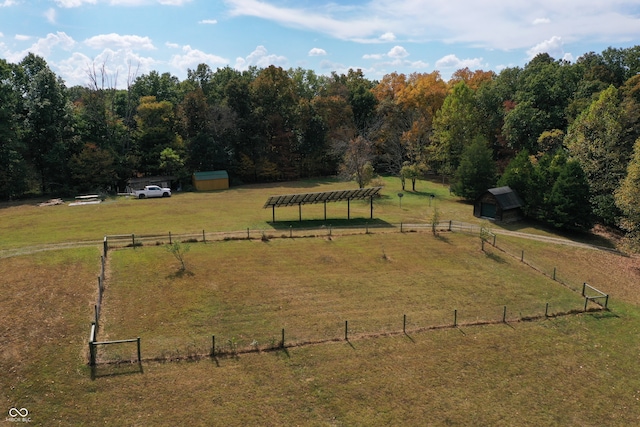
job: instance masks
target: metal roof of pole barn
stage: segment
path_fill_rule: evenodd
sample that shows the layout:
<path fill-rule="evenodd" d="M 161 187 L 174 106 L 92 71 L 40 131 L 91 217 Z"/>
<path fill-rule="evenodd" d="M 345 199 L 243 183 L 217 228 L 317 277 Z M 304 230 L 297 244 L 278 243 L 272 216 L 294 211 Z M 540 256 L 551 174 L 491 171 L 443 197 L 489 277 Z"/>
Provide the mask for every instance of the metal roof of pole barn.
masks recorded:
<path fill-rule="evenodd" d="M 271 196 L 265 203 L 264 208 L 273 207 L 292 206 L 296 205 L 322 203 L 364 199 L 378 195 L 383 187 L 371 187 L 369 188 L 350 190 L 341 190 L 325 192 L 308 193 Z"/>

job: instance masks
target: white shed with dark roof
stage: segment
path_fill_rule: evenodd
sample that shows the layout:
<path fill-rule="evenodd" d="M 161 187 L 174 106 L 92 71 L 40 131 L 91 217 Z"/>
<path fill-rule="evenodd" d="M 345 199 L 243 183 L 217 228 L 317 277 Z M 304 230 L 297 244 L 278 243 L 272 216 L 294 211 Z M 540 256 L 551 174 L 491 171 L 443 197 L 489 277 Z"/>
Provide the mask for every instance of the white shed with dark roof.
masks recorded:
<path fill-rule="evenodd" d="M 516 192 L 506 185 L 505 187 L 491 188 L 485 192 L 476 199 L 474 205 L 474 216 L 481 218 L 486 218 L 501 222 L 514 222 L 520 220 L 524 217 L 523 208 L 524 204 Z"/>

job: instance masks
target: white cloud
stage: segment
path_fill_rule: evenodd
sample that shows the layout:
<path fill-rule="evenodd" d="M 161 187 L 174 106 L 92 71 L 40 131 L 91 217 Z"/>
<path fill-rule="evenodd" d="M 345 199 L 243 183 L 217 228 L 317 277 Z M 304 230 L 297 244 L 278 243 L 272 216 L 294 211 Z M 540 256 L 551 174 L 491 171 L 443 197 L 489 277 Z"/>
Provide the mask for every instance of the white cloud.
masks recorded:
<path fill-rule="evenodd" d="M 451 69 L 456 70 L 464 68 L 475 69 L 482 69 L 485 65 L 482 58 L 459 59 L 455 54 L 451 54 L 443 57 L 436 61 L 435 66 L 439 69 Z"/>
<path fill-rule="evenodd" d="M 94 58 L 90 58 L 82 53 L 78 52 L 74 52 L 70 57 L 52 64 L 52 68 L 55 68 L 57 73 L 63 78 L 68 86 L 72 86 L 77 85 L 86 86 L 90 81 L 88 74 L 93 68 L 97 69 L 104 68 L 107 79 L 106 84 L 111 87 L 116 87 L 122 89 L 127 87 L 127 80 L 133 81 L 135 77 L 146 74 L 155 69 L 159 62 L 154 59 L 149 57 L 143 57 L 128 49 L 121 49 L 115 50 L 109 49 L 105 49 Z"/>
<path fill-rule="evenodd" d="M 165 45 L 166 46 L 172 49 L 178 49 L 182 47 L 180 45 L 176 43 L 166 42 Z"/>
<path fill-rule="evenodd" d="M 541 53 L 548 53 L 551 57 L 555 58 L 559 58 L 563 57 L 565 53 L 564 51 L 562 38 L 558 36 L 554 36 L 549 39 L 542 42 L 527 50 L 527 54 L 530 59 Z"/>
<path fill-rule="evenodd" d="M 159 3 L 162 5 L 177 6 L 181 6 L 190 2 L 192 0 L 158 0 L 158 4 Z"/>
<path fill-rule="evenodd" d="M 340 2 L 299 2 L 305 5 L 286 7 L 281 5 L 295 5 L 296 2 L 277 0 L 225 0 L 232 16 L 249 16 L 273 22 L 280 25 L 324 34 L 334 38 L 364 43 L 375 43 L 388 42 L 391 36 L 416 42 L 435 41 L 464 44 L 478 48 L 501 50 L 527 49 L 541 40 L 560 34 L 564 39 L 571 42 L 584 39 L 606 41 L 610 43 L 615 40 L 636 40 L 640 35 L 640 18 L 637 7 L 632 7 L 637 1 L 615 0 L 609 3 L 598 0 L 515 0 L 508 2 L 501 0 L 489 0 L 465 4 L 465 13 L 460 13 L 459 3 L 428 0 L 376 0 L 345 6 Z"/>
<path fill-rule="evenodd" d="M 551 22 L 551 20 L 547 18 L 537 18 L 533 20 L 533 25 L 539 25 L 550 24 Z"/>
<path fill-rule="evenodd" d="M 385 54 L 378 53 L 376 54 L 366 54 L 361 58 L 376 61 L 372 65 L 372 69 L 379 75 L 389 72 L 395 71 L 401 68 L 408 68 L 415 71 L 425 69 L 429 67 L 428 63 L 421 60 L 411 61 L 406 59 L 410 54 L 403 46 L 395 46 Z"/>
<path fill-rule="evenodd" d="M 17 1 L 15 0 L 4 0 L 4 1 L 0 3 L 0 7 L 8 7 L 12 6 L 17 5 Z"/>
<path fill-rule="evenodd" d="M 394 59 L 400 59 L 405 58 L 410 55 L 408 51 L 403 47 L 401 46 L 395 46 L 385 54 L 377 53 L 371 54 L 367 54 L 363 55 L 362 59 L 380 60 L 386 57 Z"/>
<path fill-rule="evenodd" d="M 309 51 L 308 56 L 326 56 L 327 54 L 327 53 L 324 49 L 318 48 L 313 48 Z"/>
<path fill-rule="evenodd" d="M 392 58 L 405 58 L 405 57 L 409 56 L 409 54 L 404 47 L 400 46 L 394 46 L 388 53 L 387 55 Z"/>
<path fill-rule="evenodd" d="M 214 19 L 205 19 L 198 22 L 199 24 L 203 24 L 214 25 L 218 23 L 218 21 Z"/>
<path fill-rule="evenodd" d="M 6 46 L 2 44 L 3 51 L 3 55 L 8 62 L 15 63 L 19 62 L 30 52 L 36 55 L 41 56 L 47 60 L 54 50 L 55 49 L 59 48 L 65 51 L 69 51 L 76 46 L 76 42 L 64 32 L 58 32 L 54 34 L 50 32 L 47 36 L 39 39 L 29 47 L 21 51 L 9 51 Z"/>
<path fill-rule="evenodd" d="M 170 61 L 170 64 L 175 68 L 185 73 L 188 68 L 194 68 L 201 63 L 205 63 L 211 66 L 224 66 L 229 64 L 229 60 L 216 55 L 206 53 L 200 50 L 192 48 L 188 45 L 182 47 L 183 55 L 174 55 Z"/>
<path fill-rule="evenodd" d="M 144 50 L 154 50 L 156 49 L 149 37 L 143 37 L 135 35 L 121 35 L 114 33 L 106 34 L 95 36 L 85 40 L 84 44 L 94 49 L 118 48 Z"/>
<path fill-rule="evenodd" d="M 55 0 L 55 2 L 59 7 L 66 8 L 70 8 L 79 7 L 86 3 L 87 4 L 96 4 L 98 0 Z"/>
<path fill-rule="evenodd" d="M 388 42 L 391 41 L 395 41 L 396 39 L 396 37 L 394 33 L 391 32 L 387 32 L 382 35 L 378 38 L 382 41 Z"/>
<path fill-rule="evenodd" d="M 56 23 L 57 12 L 56 11 L 54 8 L 50 8 L 44 12 L 44 15 L 48 22 L 54 24 Z"/>
<path fill-rule="evenodd" d="M 53 0 L 60 8 L 71 8 L 80 7 L 86 4 L 97 4 L 100 2 L 116 6 L 137 6 L 157 4 L 171 6 L 181 6 L 192 1 L 193 0 Z M 4 0 L 10 2 L 13 0 Z"/>
<path fill-rule="evenodd" d="M 343 7 L 337 6 L 333 3 L 326 5 L 321 4 L 310 9 L 280 7 L 261 0 L 225 0 L 230 7 L 231 16 L 250 16 L 273 21 L 288 27 L 309 29 L 330 35 L 339 39 L 352 39 L 371 36 L 380 32 L 387 20 L 365 15 L 359 17 L 354 15 L 360 8 L 353 6 Z M 330 15 L 335 12 L 338 16 L 349 16 L 351 19 L 337 19 Z"/>
<path fill-rule="evenodd" d="M 16 34 L 14 37 L 15 40 L 20 41 L 26 41 L 31 39 L 31 37 L 27 35 Z"/>
<path fill-rule="evenodd" d="M 236 59 L 235 68 L 239 70 L 245 70 L 252 66 L 256 66 L 261 68 L 265 68 L 271 65 L 286 67 L 288 61 L 286 57 L 272 54 L 269 54 L 267 50 L 264 46 L 257 46 L 256 49 L 245 58 L 239 57 Z"/>

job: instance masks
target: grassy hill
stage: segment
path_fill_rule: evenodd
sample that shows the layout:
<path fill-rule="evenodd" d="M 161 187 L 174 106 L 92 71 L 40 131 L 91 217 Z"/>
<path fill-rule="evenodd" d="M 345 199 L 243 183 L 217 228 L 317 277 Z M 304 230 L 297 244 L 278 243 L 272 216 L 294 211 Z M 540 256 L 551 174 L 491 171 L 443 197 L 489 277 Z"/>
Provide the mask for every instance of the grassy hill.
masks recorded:
<path fill-rule="evenodd" d="M 481 252 L 478 237 L 457 233 L 374 233 L 349 236 L 193 243 L 186 255 L 188 273 L 178 274 L 176 261 L 160 245 L 118 250 L 110 253 L 100 338 L 142 337 L 143 364 L 101 365 L 93 373 L 87 364 L 87 340 L 97 291 L 100 245 L 37 251 L 46 245 L 82 241 L 99 243 L 104 234 L 270 229 L 271 212 L 261 208 L 268 195 L 345 188 L 345 183 L 317 182 L 238 188 L 225 192 L 180 194 L 161 200 L 112 199 L 100 205 L 82 207 L 15 205 L 0 209 L 1 249 L 24 249 L 27 254 L 0 258 L 0 372 L 0 397 L 7 414 L 10 408 L 28 408 L 32 425 L 603 425 L 636 425 L 640 419 L 640 368 L 636 365 L 639 353 L 640 301 L 636 288 L 640 278 L 638 259 L 609 252 L 498 235 L 499 243 L 513 250 L 524 250 L 531 263 L 554 268 L 570 286 L 563 286 L 492 246 Z M 376 217 L 391 223 L 428 222 L 432 212 L 427 194 L 434 191 L 442 218 L 472 223 L 471 207 L 450 197 L 446 188 L 430 182 L 417 183 L 423 194 L 407 193 L 399 207 L 396 183 L 389 179 L 381 201 L 376 202 Z M 575 291 L 584 280 L 611 295 L 610 310 L 521 322 L 521 317 L 543 313 L 547 301 L 554 313 L 582 307 L 583 301 Z M 256 346 L 262 351 L 191 361 L 151 361 L 207 351 L 213 333 L 221 345 Z M 280 339 L 281 328 L 286 328 L 289 348 L 267 351 L 271 343 Z M 506 304 L 509 322 L 474 326 L 477 320 L 500 320 Z M 345 205 L 331 205 L 330 218 L 345 218 Z M 297 221 L 298 209 L 278 211 L 284 221 Z M 453 309 L 459 310 L 460 327 L 429 328 L 452 323 Z M 519 224 L 520 230 L 551 236 L 531 224 Z M 321 209 L 303 208 L 309 219 L 321 218 Z M 360 217 L 368 217 L 368 203 L 353 207 Z M 344 321 L 349 320 L 350 340 L 344 341 Z M 407 334 L 402 334 L 402 315 L 407 314 Z M 115 357 L 110 348 L 102 357 Z"/>

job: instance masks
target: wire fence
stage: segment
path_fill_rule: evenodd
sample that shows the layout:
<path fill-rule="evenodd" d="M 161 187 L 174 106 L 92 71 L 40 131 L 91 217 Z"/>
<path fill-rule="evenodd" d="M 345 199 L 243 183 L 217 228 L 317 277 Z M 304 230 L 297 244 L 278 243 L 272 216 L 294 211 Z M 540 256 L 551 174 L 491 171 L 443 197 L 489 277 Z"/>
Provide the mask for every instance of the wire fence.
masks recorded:
<path fill-rule="evenodd" d="M 105 235 L 103 243 L 105 256 L 110 249 L 129 248 L 135 248 L 141 246 L 171 244 L 175 242 L 192 243 L 200 242 L 204 243 L 216 241 L 231 240 L 242 240 L 284 238 L 326 237 L 373 233 L 389 233 L 427 231 L 433 232 L 450 231 L 473 233 L 478 233 L 481 227 L 477 226 L 451 221 L 440 221 L 434 225 L 430 223 L 422 224 L 399 223 L 395 224 L 362 224 L 351 226 L 333 226 L 329 225 L 318 227 L 293 227 L 274 229 L 252 229 L 248 228 L 244 230 L 215 232 L 203 230 L 196 232 L 175 234 L 169 231 L 164 233 L 146 234 L 131 234 Z"/>
<path fill-rule="evenodd" d="M 134 234 L 105 236 L 94 321 L 92 325 L 89 345 L 91 365 L 150 360 L 163 361 L 232 356 L 242 353 L 266 351 L 338 341 L 348 341 L 382 336 L 405 335 L 430 330 L 530 321 L 594 311 L 606 310 L 609 296 L 586 284 L 578 284 L 570 277 L 566 277 L 542 257 L 535 258 L 519 247 L 516 239 L 504 238 L 480 226 L 451 221 L 442 221 L 435 224 L 418 224 L 362 225 L 347 227 L 290 228 L 282 230 L 247 230 L 226 232 L 205 232 L 174 234 L 170 233 L 139 235 Z M 340 236 L 370 233 L 425 232 L 439 233 L 444 231 L 465 233 L 479 236 L 483 250 L 501 252 L 519 260 L 536 271 L 556 281 L 577 294 L 575 299 L 559 301 L 511 301 L 507 304 L 473 306 L 468 304 L 458 308 L 425 305 L 422 309 L 403 313 L 387 311 L 373 316 L 365 310 L 346 319 L 336 312 L 333 321 L 326 321 L 332 317 L 295 319 L 255 319 L 250 316 L 243 323 L 219 325 L 227 331 L 212 331 L 211 335 L 195 334 L 191 331 L 176 337 L 149 337 L 145 343 L 145 359 L 141 356 L 140 338 L 99 342 L 97 337 L 103 293 L 105 288 L 105 271 L 108 252 L 113 249 L 136 248 L 141 246 L 170 244 L 174 242 L 207 242 L 237 239 L 260 239 Z M 106 344 L 125 343 L 137 341 L 137 352 L 110 349 L 119 347 Z"/>

